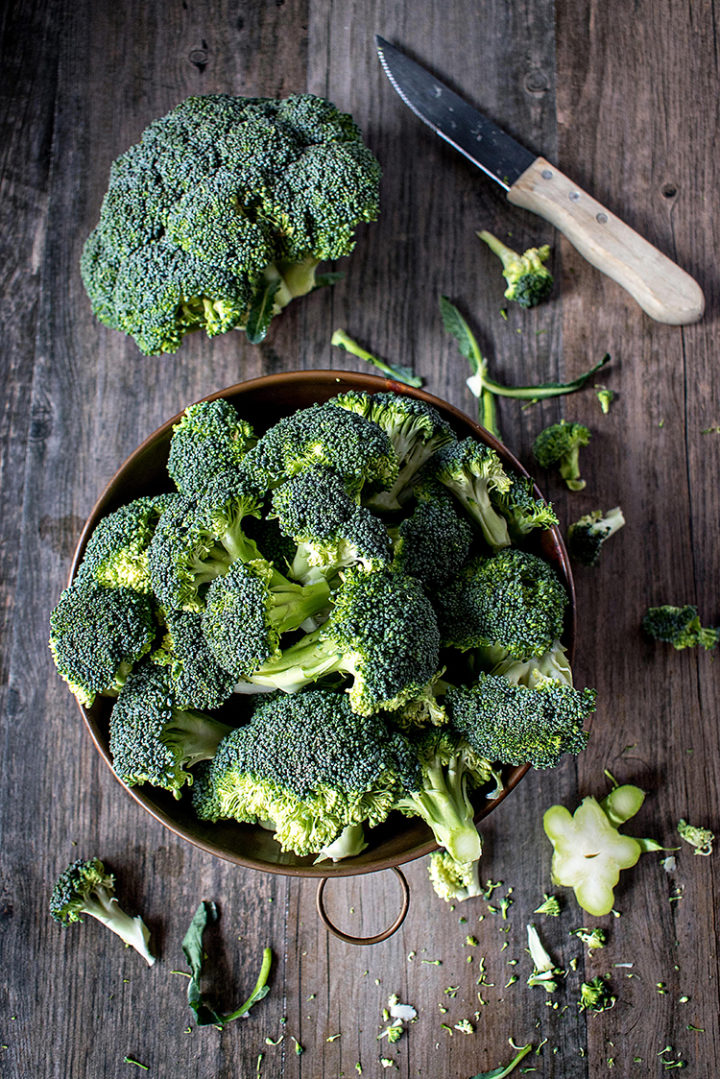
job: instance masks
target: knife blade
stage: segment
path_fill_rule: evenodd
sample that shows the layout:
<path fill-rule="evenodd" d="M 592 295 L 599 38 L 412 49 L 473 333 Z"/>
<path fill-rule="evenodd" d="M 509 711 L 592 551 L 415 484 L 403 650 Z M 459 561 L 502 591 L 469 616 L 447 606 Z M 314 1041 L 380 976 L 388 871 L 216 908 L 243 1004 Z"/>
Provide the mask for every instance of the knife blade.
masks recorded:
<path fill-rule="evenodd" d="M 408 107 L 437 134 L 507 191 L 508 201 L 537 214 L 556 226 L 589 262 L 625 288 L 647 314 L 657 321 L 673 325 L 688 325 L 701 319 L 705 303 L 702 289 L 692 277 L 541 156 L 533 154 L 410 57 L 378 35 L 375 42 L 382 67 L 393 87 Z"/>

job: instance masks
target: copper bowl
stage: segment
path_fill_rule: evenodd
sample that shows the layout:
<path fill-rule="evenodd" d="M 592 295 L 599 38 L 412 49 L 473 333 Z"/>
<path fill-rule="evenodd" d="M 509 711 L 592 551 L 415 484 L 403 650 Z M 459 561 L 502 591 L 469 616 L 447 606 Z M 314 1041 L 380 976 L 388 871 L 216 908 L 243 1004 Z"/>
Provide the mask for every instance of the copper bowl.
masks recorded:
<path fill-rule="evenodd" d="M 270 833 L 261 827 L 231 822 L 203 823 L 196 818 L 188 795 L 176 801 L 169 792 L 146 786 L 129 788 L 122 784 L 133 799 L 175 834 L 214 855 L 243 866 L 272 873 L 320 878 L 355 875 L 393 868 L 430 853 L 437 845 L 425 823 L 394 814 L 382 825 L 368 832 L 369 845 L 360 855 L 335 863 L 313 864 L 313 858 L 282 852 Z M 240 383 L 208 396 L 207 400 L 223 397 L 234 403 L 240 415 L 251 422 L 257 431 L 263 431 L 285 415 L 348 390 L 387 391 L 411 395 L 436 407 L 460 437 L 474 436 L 491 446 L 514 472 L 527 476 L 526 470 L 500 442 L 461 411 L 427 393 L 373 375 L 320 370 L 291 372 L 266 376 Z M 87 541 L 103 515 L 138 497 L 172 488 L 166 469 L 172 427 L 181 418 L 178 414 L 149 436 L 119 468 L 92 510 L 76 548 L 71 571 L 72 580 L 83 557 Z M 557 528 L 537 533 L 534 549 L 552 564 L 567 589 L 570 598 L 563 642 L 572 654 L 575 625 L 575 595 L 568 556 Z M 90 709 L 81 708 L 82 717 L 99 752 L 112 770 L 108 730 L 112 699 L 99 697 Z M 476 821 L 480 821 L 492 812 L 526 774 L 529 764 L 505 770 L 503 794 L 489 801 L 478 799 Z"/>

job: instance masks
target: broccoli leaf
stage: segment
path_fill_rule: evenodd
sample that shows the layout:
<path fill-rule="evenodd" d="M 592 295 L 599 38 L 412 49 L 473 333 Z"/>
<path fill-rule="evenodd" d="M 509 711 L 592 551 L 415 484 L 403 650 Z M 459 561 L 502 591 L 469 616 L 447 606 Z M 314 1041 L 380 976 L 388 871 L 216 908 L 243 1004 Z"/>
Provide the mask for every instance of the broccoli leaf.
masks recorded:
<path fill-rule="evenodd" d="M 275 296 L 280 286 L 281 280 L 277 279 L 268 283 L 265 289 L 259 292 L 250 309 L 247 320 L 246 333 L 250 343 L 257 344 L 264 340 L 273 317 Z"/>

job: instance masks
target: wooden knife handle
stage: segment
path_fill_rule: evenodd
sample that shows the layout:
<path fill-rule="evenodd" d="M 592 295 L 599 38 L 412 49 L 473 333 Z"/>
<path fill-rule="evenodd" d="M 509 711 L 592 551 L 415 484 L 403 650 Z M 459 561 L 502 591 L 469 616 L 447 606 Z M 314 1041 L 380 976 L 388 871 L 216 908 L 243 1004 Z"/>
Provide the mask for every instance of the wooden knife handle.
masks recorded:
<path fill-rule="evenodd" d="M 538 157 L 509 190 L 507 197 L 510 202 L 534 212 L 556 226 L 589 262 L 623 286 L 652 319 L 668 324 L 683 325 L 698 321 L 702 317 L 705 302 L 702 290 L 693 278 L 544 159 Z"/>

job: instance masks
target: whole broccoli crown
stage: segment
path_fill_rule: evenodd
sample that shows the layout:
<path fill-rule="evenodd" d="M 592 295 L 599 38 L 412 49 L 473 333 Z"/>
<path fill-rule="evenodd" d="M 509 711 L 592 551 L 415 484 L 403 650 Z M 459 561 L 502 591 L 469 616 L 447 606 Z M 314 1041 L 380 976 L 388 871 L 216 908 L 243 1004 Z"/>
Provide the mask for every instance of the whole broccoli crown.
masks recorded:
<path fill-rule="evenodd" d="M 174 426 L 170 447 L 167 470 L 181 493 L 192 496 L 201 493 L 210 480 L 218 474 L 237 468 L 245 454 L 255 441 L 251 425 L 240 418 L 231 403 L 222 399 L 198 403 L 187 407 L 180 422 Z"/>
<path fill-rule="evenodd" d="M 606 540 L 625 524 L 622 511 L 618 507 L 605 514 L 599 509 L 583 516 L 568 528 L 568 548 L 571 556 L 584 565 L 593 566 L 598 564 L 602 548 Z"/>
<path fill-rule="evenodd" d="M 176 351 L 186 331 L 202 326 L 210 336 L 244 324 L 256 293 L 264 289 L 266 268 L 349 255 L 357 223 L 377 218 L 380 169 L 351 118 L 326 101 L 308 94 L 281 100 L 236 97 L 220 94 L 191 97 L 146 129 L 139 142 L 114 161 L 98 224 L 84 247 L 80 270 L 96 316 L 105 324 L 133 335 L 144 353 Z"/>
<path fill-rule="evenodd" d="M 314 466 L 323 465 L 334 468 L 339 474 L 348 492 L 354 496 L 366 485 L 389 486 L 398 475 L 398 460 L 387 435 L 377 424 L 355 413 L 326 404 L 316 404 L 283 418 L 266 432 L 247 456 L 245 463 L 251 475 L 265 477 L 266 488 L 276 487 L 286 479 Z"/>
<path fill-rule="evenodd" d="M 550 425 L 540 432 L 533 444 L 532 451 L 541 468 L 549 468 L 561 464 L 564 458 L 573 453 L 576 449 L 589 443 L 591 433 L 587 427 L 579 423 L 573 423 L 564 421 Z"/>
<path fill-rule="evenodd" d="M 157 496 L 140 498 L 102 518 L 94 530 L 88 542 L 78 576 L 109 588 L 124 587 L 146 593 L 152 590 L 147 561 L 147 551 L 161 513 L 173 497 L 172 493 Z"/>
<path fill-rule="evenodd" d="M 236 680 L 231 673 L 221 667 L 214 655 L 202 630 L 202 617 L 199 613 L 187 611 L 170 611 L 165 615 L 169 633 L 169 665 L 175 702 L 181 708 L 205 710 L 218 708 L 231 697 Z"/>
<path fill-rule="evenodd" d="M 113 874 L 107 872 L 102 862 L 97 857 L 89 860 L 78 859 L 69 864 L 58 878 L 52 890 L 49 907 L 51 916 L 57 921 L 66 926 L 82 920 L 81 916 L 85 911 L 88 898 L 99 889 L 104 889 L 111 893 L 114 889 L 115 878 Z"/>
<path fill-rule="evenodd" d="M 208 587 L 205 610 L 202 615 L 202 630 L 208 645 L 220 666 L 231 674 L 236 681 L 256 670 L 261 664 L 278 650 L 280 635 L 271 618 L 272 598 L 270 587 L 273 572 L 267 563 L 245 563 L 238 561 L 233 564 L 226 575 L 218 577 Z"/>
<path fill-rule="evenodd" d="M 467 519 L 458 515 L 455 502 L 443 487 L 439 486 L 437 497 L 420 500 L 410 516 L 404 518 L 397 529 L 394 568 L 419 579 L 427 589 L 435 589 L 446 585 L 460 570 L 469 553 L 473 538 L 473 531 Z"/>
<path fill-rule="evenodd" d="M 273 511 L 284 534 L 313 548 L 318 562 L 343 563 L 347 547 L 353 548 L 354 559 L 374 568 L 389 565 L 391 554 L 390 539 L 382 521 L 349 495 L 341 476 L 335 469 L 317 465 L 299 473 L 274 490 L 272 498 Z"/>
<path fill-rule="evenodd" d="M 491 491 L 491 501 L 508 522 L 511 534 L 515 537 L 523 536 L 536 528 L 548 528 L 558 525 L 558 519 L 551 505 L 541 499 L 535 498 L 533 480 L 527 477 L 513 476 L 510 488 L 504 492 Z"/>
<path fill-rule="evenodd" d="M 373 710 L 380 706 L 390 709 L 398 707 L 415 696 L 433 679 L 439 668 L 439 634 L 435 612 L 420 582 L 412 577 L 384 570 L 367 573 L 351 569 L 346 572 L 342 586 L 333 594 L 334 605 L 329 618 L 320 631 L 322 638 L 330 641 L 343 653 L 347 667 L 352 669 L 356 679 L 349 693 L 354 710 Z"/>
<path fill-rule="evenodd" d="M 700 645 L 707 649 L 715 646 L 720 638 L 720 628 L 703 627 L 700 620 L 697 607 L 693 605 L 686 605 L 681 607 L 670 605 L 662 605 L 648 609 L 642 620 L 642 629 L 652 639 L 671 644 L 678 650 Z"/>
<path fill-rule="evenodd" d="M 481 479 L 487 481 L 489 488 L 500 492 L 509 490 L 512 482 L 507 474 L 497 453 L 487 445 L 471 437 L 448 443 L 437 451 L 431 459 L 428 466 L 429 474 L 454 491 L 460 488 L 471 488 L 474 479 Z"/>
<path fill-rule="evenodd" d="M 555 767 L 564 753 L 577 753 L 586 747 L 587 736 L 582 727 L 587 716 L 595 710 L 595 691 L 587 689 L 581 691 L 551 679 L 542 679 L 534 689 L 510 683 L 504 677 L 481 674 L 477 683 L 470 687 L 451 687 L 446 696 L 446 706 L 450 714 L 452 725 L 461 732 L 477 753 L 499 763 L 519 765 L 529 761 L 537 768 Z"/>
<path fill-rule="evenodd" d="M 57 669 L 81 704 L 90 707 L 97 693 L 117 691 L 129 668 L 151 648 L 157 630 L 149 596 L 127 588 L 103 588 L 90 579 L 80 578 L 64 591 L 50 617 L 50 647 Z"/>
<path fill-rule="evenodd" d="M 507 548 L 487 558 L 479 556 L 468 562 L 458 577 L 436 596 L 436 606 L 443 643 L 465 650 L 496 645 L 502 647 L 512 658 L 525 659 L 547 652 L 562 633 L 565 608 L 568 601 L 567 593 L 552 567 L 539 557 L 516 548 Z"/>

